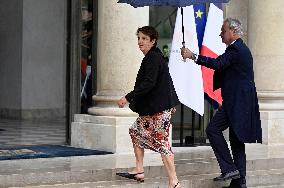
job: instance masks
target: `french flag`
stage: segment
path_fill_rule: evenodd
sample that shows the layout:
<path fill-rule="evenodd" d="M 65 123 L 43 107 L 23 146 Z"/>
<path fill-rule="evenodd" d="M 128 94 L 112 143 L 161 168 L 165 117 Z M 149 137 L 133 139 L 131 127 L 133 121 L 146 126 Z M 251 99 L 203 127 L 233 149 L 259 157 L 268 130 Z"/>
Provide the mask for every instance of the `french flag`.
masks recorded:
<path fill-rule="evenodd" d="M 226 48 L 226 46 L 222 41 L 221 37 L 219 36 L 223 22 L 223 15 L 222 4 L 220 3 L 210 3 L 210 6 L 207 19 L 206 26 L 204 33 L 203 43 L 201 48 L 200 55 L 215 58 L 224 53 Z M 201 67 L 202 71 L 203 83 L 204 91 L 208 96 L 216 101 L 220 104 L 222 104 L 221 89 L 220 89 L 213 91 L 213 78 L 214 70 L 211 69 L 203 66 Z"/>

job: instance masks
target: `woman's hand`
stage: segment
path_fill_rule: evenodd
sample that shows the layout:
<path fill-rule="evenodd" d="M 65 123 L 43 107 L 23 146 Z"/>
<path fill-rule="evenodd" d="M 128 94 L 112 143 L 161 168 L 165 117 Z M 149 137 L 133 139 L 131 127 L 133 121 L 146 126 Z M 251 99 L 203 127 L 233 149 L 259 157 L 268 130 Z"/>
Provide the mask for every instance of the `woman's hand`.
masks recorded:
<path fill-rule="evenodd" d="M 117 103 L 119 107 L 119 108 L 123 108 L 126 104 L 128 102 L 126 98 L 124 97 L 122 97 Z"/>

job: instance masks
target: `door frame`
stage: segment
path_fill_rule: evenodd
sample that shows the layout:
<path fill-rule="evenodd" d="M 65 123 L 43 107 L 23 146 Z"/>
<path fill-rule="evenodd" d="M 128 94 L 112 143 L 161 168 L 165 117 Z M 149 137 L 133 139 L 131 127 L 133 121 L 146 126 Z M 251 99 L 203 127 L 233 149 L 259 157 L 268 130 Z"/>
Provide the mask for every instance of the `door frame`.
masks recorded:
<path fill-rule="evenodd" d="M 81 43 L 80 39 L 81 23 L 80 21 L 81 17 L 81 0 L 68 0 L 67 3 L 68 10 L 67 17 L 67 28 L 68 32 L 67 37 L 67 76 L 66 81 L 67 79 L 66 100 L 67 98 L 66 105 L 66 115 L 67 119 L 66 128 L 66 143 L 70 145 L 71 143 L 71 124 L 74 120 L 74 115 L 80 113 L 80 65 Z"/>

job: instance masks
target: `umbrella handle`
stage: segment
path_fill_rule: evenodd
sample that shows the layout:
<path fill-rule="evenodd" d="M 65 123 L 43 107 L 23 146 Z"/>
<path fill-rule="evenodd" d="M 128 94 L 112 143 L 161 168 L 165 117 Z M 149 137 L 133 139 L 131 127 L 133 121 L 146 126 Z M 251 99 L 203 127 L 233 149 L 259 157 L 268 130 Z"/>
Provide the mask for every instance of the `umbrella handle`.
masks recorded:
<path fill-rule="evenodd" d="M 182 44 L 185 49 L 185 45 L 184 32 L 184 18 L 183 20 L 184 16 L 183 11 L 183 7 L 181 7 L 181 11 L 182 21 L 182 32 L 183 40 Z"/>
<path fill-rule="evenodd" d="M 185 48 L 185 44 L 184 35 L 184 24 L 183 15 L 184 17 L 183 11 L 183 7 L 181 7 L 181 11 L 182 21 L 182 34 L 183 38 L 182 47 Z M 183 59 L 184 62 L 186 62 L 186 59 Z"/>
<path fill-rule="evenodd" d="M 185 42 L 183 40 L 182 44 L 182 48 L 185 48 Z M 186 59 L 183 59 L 183 62 L 186 62 Z"/>

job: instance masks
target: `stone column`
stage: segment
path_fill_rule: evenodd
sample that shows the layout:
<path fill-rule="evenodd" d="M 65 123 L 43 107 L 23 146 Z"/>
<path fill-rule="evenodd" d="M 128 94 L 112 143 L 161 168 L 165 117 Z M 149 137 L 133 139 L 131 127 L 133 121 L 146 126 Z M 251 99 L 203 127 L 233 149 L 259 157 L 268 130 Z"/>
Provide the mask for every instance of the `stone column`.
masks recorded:
<path fill-rule="evenodd" d="M 227 17 L 236 18 L 241 21 L 241 22 L 243 26 L 244 34 L 242 38 L 247 44 L 247 26 L 248 8 L 248 1 L 250 0 L 230 0 L 229 3 L 227 3 L 223 5 L 224 13 L 224 17 L 227 18 Z"/>
<path fill-rule="evenodd" d="M 116 103 L 118 99 L 133 89 L 134 84 L 138 69 L 144 54 L 139 49 L 137 43 L 136 31 L 139 26 L 149 25 L 149 8 L 134 8 L 126 4 L 118 4 L 116 0 L 99 0 L 98 6 L 98 29 L 97 44 L 98 48 L 97 57 L 97 93 L 93 98 L 95 102 L 95 107 L 89 109 L 89 113 L 95 115 L 104 115 L 111 116 L 109 115 L 122 116 L 133 116 L 133 114 L 128 108 L 118 109 Z"/>
<path fill-rule="evenodd" d="M 248 17 L 248 43 L 254 58 L 254 67 L 256 87 L 257 87 L 260 107 L 263 133 L 263 142 L 267 144 L 284 144 L 284 81 L 283 83 L 284 78 L 283 74 L 284 70 L 284 35 L 283 37 L 284 29 L 284 22 L 280 20 L 284 15 L 283 7 L 284 5 L 284 0 L 275 0 L 272 2 L 268 0 L 249 0 Z"/>
<path fill-rule="evenodd" d="M 90 115 L 76 115 L 74 124 L 72 122 L 71 145 L 78 147 L 107 150 L 115 153 L 132 152 L 132 144 L 128 132 L 129 126 L 135 121 L 137 114 L 132 112 L 129 108 L 118 108 L 116 103 L 118 99 L 126 94 L 133 89 L 137 73 L 143 56 L 138 47 L 136 33 L 137 28 L 149 24 L 149 7 L 139 8 L 134 8 L 126 4 L 118 4 L 116 0 L 98 0 L 98 36 L 96 37 L 97 43 L 97 93 L 93 98 L 96 105 L 88 110 Z"/>

